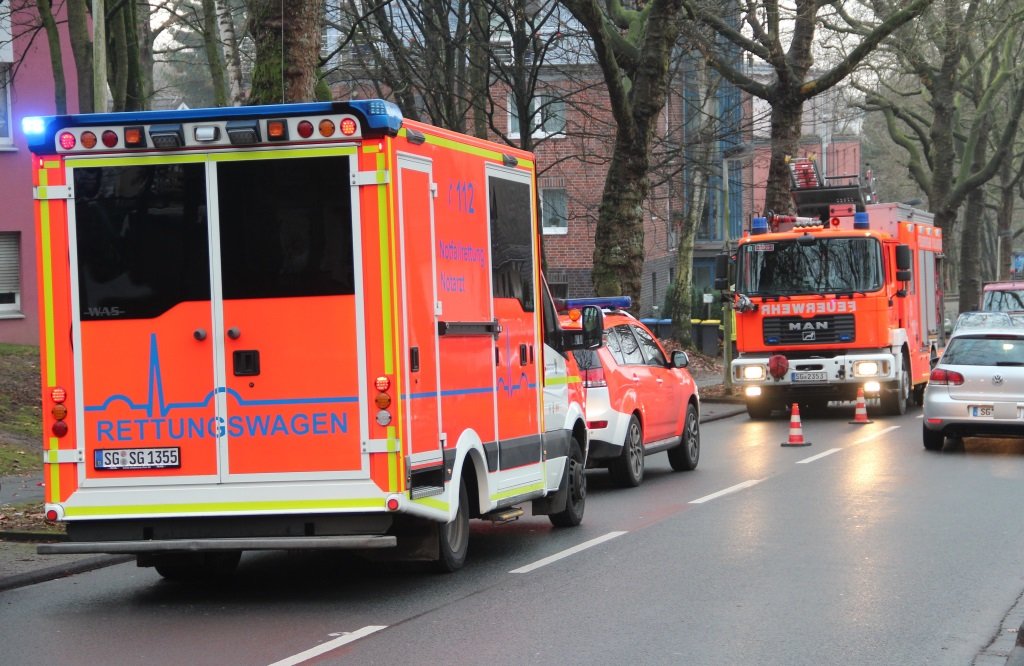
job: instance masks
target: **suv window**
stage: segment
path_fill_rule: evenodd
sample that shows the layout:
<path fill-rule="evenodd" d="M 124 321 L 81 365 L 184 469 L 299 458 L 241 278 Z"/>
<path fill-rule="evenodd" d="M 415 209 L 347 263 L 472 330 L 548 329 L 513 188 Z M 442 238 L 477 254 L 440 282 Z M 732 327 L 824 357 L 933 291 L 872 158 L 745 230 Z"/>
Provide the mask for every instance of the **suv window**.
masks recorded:
<path fill-rule="evenodd" d="M 609 350 L 617 364 L 621 365 L 625 363 L 618 336 L 612 329 L 607 329 L 604 333 L 604 344 Z"/>
<path fill-rule="evenodd" d="M 664 354 L 651 334 L 644 328 L 636 326 L 631 327 L 639 342 L 644 356 L 648 365 L 660 367 L 665 367 L 667 362 Z"/>
<path fill-rule="evenodd" d="M 637 340 L 632 331 L 633 327 L 627 324 L 615 326 L 614 330 L 617 334 L 619 338 L 620 347 L 623 358 L 623 363 L 629 365 L 642 365 L 646 363 L 643 353 Z"/>

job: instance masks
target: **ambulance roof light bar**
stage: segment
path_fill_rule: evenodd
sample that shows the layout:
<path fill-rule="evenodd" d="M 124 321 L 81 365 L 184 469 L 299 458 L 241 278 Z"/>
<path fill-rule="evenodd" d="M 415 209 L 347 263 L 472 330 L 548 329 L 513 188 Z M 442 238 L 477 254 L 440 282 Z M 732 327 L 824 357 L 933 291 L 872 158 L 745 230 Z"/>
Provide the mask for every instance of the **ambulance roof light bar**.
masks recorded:
<path fill-rule="evenodd" d="M 154 126 L 215 121 L 238 122 L 245 121 L 256 122 L 261 119 L 342 114 L 352 114 L 358 119 L 362 137 L 393 136 L 402 128 L 403 116 L 398 106 L 391 102 L 380 99 L 363 99 L 344 102 L 321 102 L 232 107 L 217 107 L 196 109 L 122 112 L 52 116 L 33 116 L 23 118 L 21 125 L 31 151 L 37 154 L 53 153 L 56 138 L 64 128 L 87 127 L 119 127 L 143 125 Z"/>
<path fill-rule="evenodd" d="M 566 311 L 572 309 L 578 309 L 589 305 L 611 310 L 628 309 L 632 304 L 631 297 L 627 295 L 623 296 L 601 297 L 572 298 L 568 299 L 556 299 L 556 308 L 560 311 Z"/>

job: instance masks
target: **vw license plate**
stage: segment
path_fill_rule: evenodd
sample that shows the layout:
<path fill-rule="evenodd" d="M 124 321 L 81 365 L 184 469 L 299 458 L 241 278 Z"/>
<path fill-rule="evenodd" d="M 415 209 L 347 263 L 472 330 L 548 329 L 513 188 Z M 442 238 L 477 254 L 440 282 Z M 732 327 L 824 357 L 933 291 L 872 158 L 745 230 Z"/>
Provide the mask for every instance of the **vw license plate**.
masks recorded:
<path fill-rule="evenodd" d="M 827 380 L 827 372 L 793 372 L 790 379 L 794 382 L 823 382 Z"/>
<path fill-rule="evenodd" d="M 174 468 L 180 467 L 180 449 L 176 447 L 167 447 L 163 448 L 135 448 L 113 449 L 99 449 L 94 452 L 94 465 L 97 470 L 110 470 Z"/>
<path fill-rule="evenodd" d="M 992 417 L 994 413 L 994 408 L 990 405 L 982 405 L 978 406 L 970 406 L 971 414 L 974 417 Z"/>

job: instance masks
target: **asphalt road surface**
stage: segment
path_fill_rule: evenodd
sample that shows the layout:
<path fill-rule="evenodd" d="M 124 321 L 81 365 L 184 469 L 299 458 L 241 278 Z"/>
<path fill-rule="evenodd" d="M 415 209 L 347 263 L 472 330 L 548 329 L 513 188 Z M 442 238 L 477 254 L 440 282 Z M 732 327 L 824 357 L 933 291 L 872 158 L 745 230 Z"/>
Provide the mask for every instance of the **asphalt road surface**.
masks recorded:
<path fill-rule="evenodd" d="M 613 488 L 603 470 L 591 471 L 586 518 L 578 529 L 553 529 L 545 518 L 525 518 L 507 525 L 474 524 L 467 567 L 454 575 L 437 575 L 417 565 L 367 563 L 346 554 L 246 553 L 235 578 L 212 587 L 165 582 L 153 571 L 126 564 L 0 593 L 1 662 L 15 664 L 394 664 L 398 663 L 489 664 L 979 664 L 1024 590 L 1024 522 L 1018 518 L 1024 495 L 1024 440 L 968 440 L 962 449 L 931 453 L 922 448 L 920 409 L 898 418 L 871 415 L 872 424 L 851 426 L 852 411 L 846 407 L 823 418 L 802 414 L 804 448 L 786 448 L 790 423 L 786 418 L 755 422 L 740 416 L 702 425 L 702 459 L 695 473 L 672 473 L 664 453 L 647 459 L 647 478 L 638 489 Z"/>

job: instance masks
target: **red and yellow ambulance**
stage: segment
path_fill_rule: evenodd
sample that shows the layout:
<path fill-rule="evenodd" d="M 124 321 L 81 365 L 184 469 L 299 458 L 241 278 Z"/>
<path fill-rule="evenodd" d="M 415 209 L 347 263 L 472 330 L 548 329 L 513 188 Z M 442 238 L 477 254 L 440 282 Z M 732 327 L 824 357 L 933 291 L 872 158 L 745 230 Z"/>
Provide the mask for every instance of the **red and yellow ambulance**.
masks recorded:
<path fill-rule="evenodd" d="M 540 272 L 534 157 L 529 153 L 410 121 L 389 101 L 362 101 L 28 118 L 23 124 L 33 152 L 41 310 L 41 358 L 47 519 L 66 521 L 69 542 L 40 546 L 40 552 L 134 553 L 140 563 L 171 577 L 232 570 L 243 550 L 322 548 L 383 549 L 380 554 L 434 560 L 445 571 L 460 567 L 466 555 L 470 518 L 512 520 L 526 502 L 557 525 L 578 525 L 584 510 L 587 437 L 578 371 L 570 351 L 600 344 L 601 312 L 593 307 L 582 331 L 562 331 Z"/>

